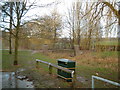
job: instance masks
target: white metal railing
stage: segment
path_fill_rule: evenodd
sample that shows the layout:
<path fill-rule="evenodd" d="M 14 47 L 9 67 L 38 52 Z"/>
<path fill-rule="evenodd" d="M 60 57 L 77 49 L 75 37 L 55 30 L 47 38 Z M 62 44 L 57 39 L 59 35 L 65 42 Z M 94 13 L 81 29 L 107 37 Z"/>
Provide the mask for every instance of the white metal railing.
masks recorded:
<path fill-rule="evenodd" d="M 102 81 L 105 82 L 118 86 L 120 86 L 120 84 L 116 82 L 105 79 L 97 76 L 92 75 L 92 90 L 94 90 L 94 86 L 95 88 L 94 83 L 94 79 L 97 79 Z"/>

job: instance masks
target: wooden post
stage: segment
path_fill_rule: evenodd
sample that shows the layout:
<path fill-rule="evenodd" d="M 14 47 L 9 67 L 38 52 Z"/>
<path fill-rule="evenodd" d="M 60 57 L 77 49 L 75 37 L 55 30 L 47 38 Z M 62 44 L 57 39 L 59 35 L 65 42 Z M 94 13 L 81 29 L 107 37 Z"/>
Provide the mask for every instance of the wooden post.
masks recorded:
<path fill-rule="evenodd" d="M 117 51 L 117 46 L 118 48 L 117 44 L 115 47 L 115 51 Z"/>
<path fill-rule="evenodd" d="M 113 50 L 114 52 L 115 50 L 115 44 Z"/>
<path fill-rule="evenodd" d="M 105 51 L 107 51 L 107 45 L 105 45 Z"/>
<path fill-rule="evenodd" d="M 49 74 L 52 74 L 52 67 L 53 66 L 49 65 Z"/>

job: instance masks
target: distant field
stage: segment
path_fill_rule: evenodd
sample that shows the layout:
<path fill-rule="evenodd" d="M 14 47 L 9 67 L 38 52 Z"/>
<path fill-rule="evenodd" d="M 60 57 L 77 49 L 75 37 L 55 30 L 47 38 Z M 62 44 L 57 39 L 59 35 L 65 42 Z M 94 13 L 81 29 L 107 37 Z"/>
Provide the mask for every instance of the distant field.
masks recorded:
<path fill-rule="evenodd" d="M 96 45 L 120 45 L 120 42 L 116 41 L 99 41 L 101 42 L 97 42 Z"/>

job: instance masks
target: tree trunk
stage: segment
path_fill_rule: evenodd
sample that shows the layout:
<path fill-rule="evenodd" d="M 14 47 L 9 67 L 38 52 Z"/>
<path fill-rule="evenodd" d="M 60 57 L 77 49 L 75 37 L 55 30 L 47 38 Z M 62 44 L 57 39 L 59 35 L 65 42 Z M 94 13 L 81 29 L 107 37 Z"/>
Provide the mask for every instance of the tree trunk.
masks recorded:
<path fill-rule="evenodd" d="M 17 32 L 15 38 L 15 54 L 14 61 L 14 65 L 18 65 L 18 34 L 19 26 L 16 31 Z"/>
<path fill-rule="evenodd" d="M 10 30 L 9 43 L 9 54 L 12 54 L 12 46 L 11 43 L 12 45 L 12 41 L 11 38 L 12 40 L 11 34 L 12 36 L 12 13 L 13 7 L 13 3 L 11 1 L 10 6 Z"/>
<path fill-rule="evenodd" d="M 81 33 L 80 26 L 80 4 L 79 0 L 77 0 L 76 7 L 76 23 L 77 27 L 76 25 L 77 31 L 78 34 L 77 35 L 77 44 L 79 47 L 80 49 L 80 31 Z"/>
<path fill-rule="evenodd" d="M 12 46 L 11 43 L 12 45 L 11 34 L 11 29 L 10 31 L 9 42 L 9 54 L 12 54 Z"/>
<path fill-rule="evenodd" d="M 18 65 L 18 34 L 20 27 L 20 20 L 21 18 L 19 16 L 19 3 L 15 4 L 17 5 L 16 11 L 17 17 L 17 23 L 15 35 L 15 50 L 14 61 L 14 65 Z"/>
<path fill-rule="evenodd" d="M 77 41 L 80 49 L 80 29 L 78 29 L 78 40 Z"/>
<path fill-rule="evenodd" d="M 69 39 L 70 37 L 70 47 L 69 48 L 73 49 L 72 37 L 71 39 L 72 35 L 70 35 Z"/>
<path fill-rule="evenodd" d="M 118 32 L 120 33 L 120 1 L 119 3 L 119 8 L 118 15 L 119 13 L 118 22 Z M 120 35 L 119 33 L 118 36 L 118 43 L 120 43 Z M 120 47 L 118 47 L 118 51 L 120 48 Z M 118 55 L 119 57 L 120 59 L 120 55 Z M 119 73 L 120 75 L 120 70 Z M 119 45 L 118 44 L 118 46 L 119 46 Z M 119 78 L 120 80 L 120 77 Z"/>
<path fill-rule="evenodd" d="M 73 38 L 73 42 L 72 43 L 74 54 L 75 57 L 76 55 L 74 43 L 74 36 Z"/>
<path fill-rule="evenodd" d="M 118 17 L 118 24 L 119 24 L 119 27 L 120 27 L 120 2 L 119 2 L 119 10 L 118 13 L 119 13 L 119 17 Z M 119 29 L 120 29 L 120 28 Z"/>
<path fill-rule="evenodd" d="M 89 33 L 88 40 L 88 48 L 90 51 L 91 43 L 91 38 L 92 30 L 91 28 Z"/>
<path fill-rule="evenodd" d="M 75 16 L 74 18 L 74 12 L 75 6 L 73 6 L 73 14 L 72 12 L 73 18 L 71 19 L 73 19 L 72 23 L 73 27 L 72 25 L 72 29 L 73 41 L 72 39 L 73 46 L 72 44 L 74 52 L 74 56 L 76 56 L 75 47 L 74 48 L 75 40 L 75 33 L 74 24 L 74 20 Z"/>
<path fill-rule="evenodd" d="M 54 27 L 54 47 L 53 45 L 54 49 L 56 49 L 56 40 L 57 34 L 55 26 Z"/>
<path fill-rule="evenodd" d="M 76 56 L 75 48 L 74 44 L 75 42 L 75 38 L 74 25 L 74 20 L 73 22 L 73 29 L 72 27 L 73 35 L 72 45 L 74 52 L 74 56 Z"/>

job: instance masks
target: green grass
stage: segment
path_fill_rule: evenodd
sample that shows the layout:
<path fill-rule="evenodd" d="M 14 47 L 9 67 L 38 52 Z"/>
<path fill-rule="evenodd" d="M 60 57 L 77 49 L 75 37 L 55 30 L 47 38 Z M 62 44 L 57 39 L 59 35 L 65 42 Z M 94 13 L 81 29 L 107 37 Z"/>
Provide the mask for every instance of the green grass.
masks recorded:
<path fill-rule="evenodd" d="M 36 61 L 34 60 L 38 59 L 53 63 L 55 63 L 55 60 L 51 59 L 48 57 L 44 55 L 39 53 L 31 54 L 31 52 L 29 51 L 19 51 L 18 54 L 18 64 L 19 64 L 16 68 L 13 64 L 14 60 L 14 52 L 10 55 L 8 52 L 8 50 L 3 50 L 2 53 L 2 66 L 3 70 L 9 70 L 7 71 L 11 70 L 15 70 L 18 66 L 19 69 L 19 67 L 23 67 L 29 65 L 27 62 L 31 61 L 35 63 Z"/>
<path fill-rule="evenodd" d="M 43 60 L 47 62 L 54 63 L 56 63 L 56 60 L 54 59 L 49 58 L 47 55 L 43 55 L 42 53 L 37 53 L 33 54 L 33 57 L 37 59 Z"/>
<path fill-rule="evenodd" d="M 79 60 L 81 61 L 77 64 L 77 74 L 87 78 L 90 79 L 91 79 L 92 74 L 93 75 L 96 75 L 110 80 L 118 82 L 118 74 L 119 76 L 118 71 L 118 62 L 114 61 L 115 58 L 119 58 L 118 57 L 120 53 L 120 52 L 114 51 L 107 51 L 103 52 L 93 52 L 92 51 L 91 56 L 98 58 L 94 60 L 90 60 L 88 55 L 88 59 L 83 58 Z M 108 88 L 106 87 L 112 88 L 116 86 L 111 85 L 106 85 L 104 86 L 105 83 L 104 82 L 96 81 L 96 87 L 99 88 L 99 87 L 104 88 Z M 107 59 L 110 61 L 106 61 L 108 60 L 105 58 L 110 58 L 112 59 Z M 109 68 L 107 67 L 104 66 L 109 66 Z M 97 59 L 99 58 L 100 60 Z M 89 86 L 90 88 L 90 85 Z"/>
<path fill-rule="evenodd" d="M 120 52 L 118 51 L 105 51 L 103 52 L 98 52 L 100 53 L 93 52 L 92 55 L 96 56 L 96 55 L 101 58 L 111 57 L 115 57 L 114 58 L 119 56 L 120 54 Z"/>
<path fill-rule="evenodd" d="M 76 67 L 77 75 L 80 76 L 87 78 L 90 82 L 91 78 L 92 75 L 96 75 L 97 72 L 98 74 L 98 76 L 114 81 L 118 82 L 118 73 L 116 69 L 116 71 L 111 69 L 113 68 L 112 67 L 118 67 L 118 63 L 114 63 L 114 62 L 112 63 L 107 61 L 106 63 L 106 61 L 100 62 L 102 61 L 97 62 L 99 61 L 90 61 L 88 57 L 88 61 L 87 59 L 80 59 L 80 64 L 79 62 L 75 62 L 77 63 Z M 105 52 L 98 52 L 100 53 L 92 52 L 91 55 L 94 56 L 95 56 L 102 59 L 109 58 L 114 58 L 118 57 L 118 55 L 120 52 L 109 51 L 109 52 L 107 51 Z M 57 64 L 57 61 L 54 59 L 50 59 L 49 57 L 39 53 L 35 53 L 37 54 L 34 54 L 36 58 L 37 57 L 39 59 L 52 63 Z M 103 82 L 97 81 L 96 87 L 107 88 L 107 87 L 111 88 L 116 86 L 110 85 L 106 85 L 104 86 L 105 83 Z M 39 64 L 41 68 L 42 68 L 47 71 L 48 71 L 48 67 L 45 66 L 47 65 Z M 89 83 L 84 85 L 82 86 L 84 87 L 91 87 L 91 84 Z M 105 68 L 104 66 L 108 64 L 112 66 L 111 67 L 111 68 Z M 56 70 L 53 70 L 54 75 L 56 72 Z M 82 83 L 78 82 L 78 86 L 79 85 Z M 89 63 L 89 64 L 86 63 L 90 62 Z M 59 56 L 58 58 L 60 58 Z M 79 61 L 78 59 L 77 61 Z M 84 63 L 81 63 L 82 62 Z"/>
<path fill-rule="evenodd" d="M 27 63 L 29 60 L 33 60 L 32 56 L 31 56 L 29 51 L 19 51 L 18 54 L 18 61 L 19 65 L 18 66 L 14 66 L 13 64 L 14 60 L 14 52 L 10 55 L 8 52 L 8 50 L 3 50 L 2 53 L 2 67 L 3 71 L 15 71 L 16 69 L 27 65 L 26 61 Z"/>
<path fill-rule="evenodd" d="M 96 45 L 120 45 L 120 42 L 116 41 L 99 41 L 101 42 L 97 42 Z"/>
<path fill-rule="evenodd" d="M 76 66 L 77 75 L 87 78 L 89 80 L 91 80 L 91 76 L 93 75 L 97 75 L 95 74 L 98 73 L 98 76 L 114 81 L 118 81 L 118 74 L 117 70 L 112 70 L 113 67 L 118 67 L 117 63 L 112 62 L 114 63 L 112 63 L 107 61 L 104 61 L 104 59 L 108 57 L 110 58 L 110 57 L 114 58 L 118 57 L 118 54 L 120 54 L 120 52 L 114 52 L 112 51 L 108 52 L 98 52 L 100 53 L 92 52 L 91 55 L 93 56 L 97 56 L 95 57 L 101 58 L 103 59 L 103 62 L 99 61 L 95 61 L 89 60 L 89 56 L 86 60 L 86 58 L 81 58 L 76 61 L 77 65 Z M 7 50 L 4 50 L 2 53 L 2 58 L 3 56 L 2 60 L 3 70 L 11 70 L 13 71 L 19 68 L 26 67 L 27 65 L 27 67 L 32 65 L 35 66 L 35 59 L 39 59 L 45 61 L 55 64 L 57 64 L 57 63 L 56 59 L 50 59 L 48 55 L 44 55 L 41 53 L 37 53 L 33 54 L 32 55 L 30 51 L 19 51 L 18 60 L 19 66 L 14 66 L 13 63 L 14 57 L 14 53 L 11 55 L 9 55 Z M 48 72 L 48 66 L 43 64 L 39 63 L 39 67 L 43 69 L 47 74 Z M 96 87 L 103 87 L 102 82 L 97 81 Z M 91 85 L 89 82 L 87 85 L 87 83 L 82 87 L 91 87 Z M 110 69 L 103 67 L 106 65 L 111 65 L 112 68 L 108 68 Z M 54 75 L 56 73 L 56 69 L 54 69 L 53 71 Z M 103 86 L 106 87 L 114 87 L 109 85 L 107 86 Z M 34 62 L 30 64 L 31 63 L 25 63 L 28 62 Z M 80 81 L 78 85 L 82 84 L 80 83 Z M 59 56 L 58 58 L 60 58 Z"/>
<path fill-rule="evenodd" d="M 26 73 L 29 74 L 33 75 L 32 73 L 36 73 L 34 74 L 33 78 L 38 82 L 41 82 L 38 84 L 37 85 L 40 89 L 41 87 L 41 85 L 40 83 L 45 82 L 48 82 L 43 80 L 48 80 L 50 84 L 50 80 L 54 79 L 56 79 L 52 77 L 54 76 L 50 76 L 46 78 L 43 76 L 48 74 L 48 66 L 40 63 L 39 64 L 40 69 L 36 69 L 35 67 L 36 65 L 36 61 L 34 60 L 38 59 L 49 62 L 53 63 L 57 63 L 56 62 L 54 59 L 50 59 L 50 58 L 40 53 L 31 54 L 31 52 L 29 51 L 19 51 L 18 58 L 18 64 L 19 64 L 18 66 L 14 66 L 13 64 L 14 58 L 14 52 L 11 56 L 8 52 L 8 50 L 3 50 L 2 53 L 2 67 L 3 71 L 15 71 L 19 68 L 25 68 L 25 69 L 29 67 L 34 67 L 30 70 L 31 69 L 26 69 L 28 70 L 23 72 L 26 74 Z M 56 82 L 58 83 L 56 85 L 64 87 L 69 87 L 69 84 L 60 80 L 60 82 Z M 48 88 L 49 86 L 49 88 L 52 86 L 48 85 L 45 86 L 43 85 L 44 88 Z M 40 80 L 40 81 L 38 79 L 38 77 L 41 77 L 42 74 L 43 78 L 41 79 Z M 56 71 L 57 70 L 53 70 L 54 75 Z M 36 76 L 37 78 L 35 78 Z M 54 82 L 53 80 L 52 82 Z M 54 87 L 56 87 L 55 85 Z M 53 89 L 53 86 L 52 87 Z"/>

